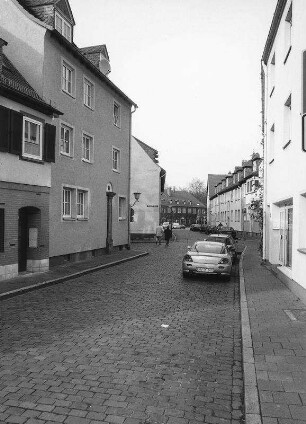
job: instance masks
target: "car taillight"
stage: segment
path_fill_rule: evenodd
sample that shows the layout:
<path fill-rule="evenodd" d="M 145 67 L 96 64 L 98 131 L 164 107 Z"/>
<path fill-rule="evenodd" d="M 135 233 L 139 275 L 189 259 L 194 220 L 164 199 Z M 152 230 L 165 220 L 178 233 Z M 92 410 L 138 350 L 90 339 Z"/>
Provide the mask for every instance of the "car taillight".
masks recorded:
<path fill-rule="evenodd" d="M 190 255 L 186 254 L 184 257 L 184 260 L 189 262 L 193 262 L 192 257 Z"/>
<path fill-rule="evenodd" d="M 229 259 L 227 258 L 222 258 L 219 262 L 219 264 L 225 264 L 229 263 Z"/>

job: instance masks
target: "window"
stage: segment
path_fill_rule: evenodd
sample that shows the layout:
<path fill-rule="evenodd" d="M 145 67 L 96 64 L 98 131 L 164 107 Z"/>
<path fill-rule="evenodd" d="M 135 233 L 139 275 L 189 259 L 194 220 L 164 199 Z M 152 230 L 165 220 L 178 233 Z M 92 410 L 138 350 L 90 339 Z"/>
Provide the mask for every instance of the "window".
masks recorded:
<path fill-rule="evenodd" d="M 62 90 L 66 93 L 72 96 L 74 95 L 75 87 L 75 72 L 74 68 L 65 61 L 63 59 L 62 66 Z"/>
<path fill-rule="evenodd" d="M 72 157 L 73 153 L 73 128 L 72 128 L 65 124 L 61 124 L 60 141 L 60 150 L 61 154 L 66 155 Z"/>
<path fill-rule="evenodd" d="M 113 119 L 114 125 L 120 128 L 121 126 L 121 108 L 119 104 L 115 102 L 114 101 L 113 112 Z"/>
<path fill-rule="evenodd" d="M 92 163 L 93 161 L 93 137 L 85 133 L 83 133 L 82 140 L 82 159 L 83 161 Z"/>
<path fill-rule="evenodd" d="M 275 140 L 275 124 L 273 124 L 270 129 L 268 143 L 268 158 L 269 164 L 274 158 Z"/>
<path fill-rule="evenodd" d="M 119 172 L 120 170 L 120 150 L 116 148 L 113 148 L 112 153 L 112 166 L 113 171 Z"/>
<path fill-rule="evenodd" d="M 64 188 L 63 191 L 63 203 L 62 201 L 63 208 L 62 212 L 63 216 L 63 218 L 70 218 L 72 217 L 71 204 L 71 198 L 72 190 L 69 188 Z"/>
<path fill-rule="evenodd" d="M 84 76 L 83 85 L 84 101 L 84 105 L 92 109 L 94 108 L 94 84 L 85 77 Z"/>
<path fill-rule="evenodd" d="M 180 207 L 179 207 L 177 211 L 179 214 L 183 212 L 182 211 Z"/>
<path fill-rule="evenodd" d="M 274 91 L 275 87 L 275 53 L 274 53 L 271 60 L 269 68 L 270 72 L 269 73 L 269 93 L 270 97 L 271 97 Z"/>
<path fill-rule="evenodd" d="M 72 29 L 71 25 L 61 16 L 56 12 L 55 15 L 55 29 L 64 36 L 67 40 L 71 41 L 72 37 L 71 38 Z"/>
<path fill-rule="evenodd" d="M 126 218 L 126 198 L 124 197 L 119 196 L 119 221 L 125 220 Z"/>
<path fill-rule="evenodd" d="M 83 220 L 88 219 L 88 189 L 79 188 L 72 186 L 63 187 L 62 209 L 62 213 L 63 219 L 72 220 Z"/>
<path fill-rule="evenodd" d="M 291 50 L 292 43 L 291 39 L 292 33 L 291 35 L 292 29 L 292 2 L 288 10 L 285 20 L 285 45 L 284 43 L 285 51 L 285 57 L 284 62 L 285 64 L 287 60 Z"/>
<path fill-rule="evenodd" d="M 292 120 L 291 113 L 291 94 L 290 94 L 284 105 L 284 144 L 283 148 L 287 147 L 291 140 L 291 118 Z"/>
<path fill-rule="evenodd" d="M 24 157 L 32 158 L 42 160 L 42 123 L 36 121 L 27 117 L 23 117 L 23 140 L 22 153 Z"/>
<path fill-rule="evenodd" d="M 77 218 L 85 218 L 85 192 L 83 191 L 78 190 L 77 193 Z"/>
<path fill-rule="evenodd" d="M 0 211 L 0 252 L 4 252 L 4 242 L 5 238 L 4 236 L 5 224 L 5 220 L 4 209 L 1 208 Z"/>

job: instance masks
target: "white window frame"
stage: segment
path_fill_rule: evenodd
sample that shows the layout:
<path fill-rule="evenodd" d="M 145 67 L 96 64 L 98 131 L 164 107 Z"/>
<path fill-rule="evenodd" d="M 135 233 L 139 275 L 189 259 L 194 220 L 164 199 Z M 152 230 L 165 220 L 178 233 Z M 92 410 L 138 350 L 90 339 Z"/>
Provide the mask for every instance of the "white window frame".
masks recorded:
<path fill-rule="evenodd" d="M 95 85 L 92 80 L 85 75 L 83 77 L 83 102 L 86 107 L 92 110 L 94 110 L 95 104 Z M 91 88 L 91 94 L 89 97 L 88 94 L 86 91 L 86 86 Z M 90 99 L 92 100 L 87 100 Z"/>
<path fill-rule="evenodd" d="M 93 163 L 94 153 L 94 136 L 90 134 L 87 132 L 83 131 L 82 134 L 82 161 L 88 163 Z M 84 146 L 84 138 L 90 139 L 89 140 L 89 159 L 86 158 L 84 154 L 85 149 Z"/>
<path fill-rule="evenodd" d="M 75 98 L 75 85 L 76 71 L 74 66 L 68 61 L 64 58 L 62 58 L 61 67 L 61 86 L 62 92 L 63 92 L 74 98 Z M 71 80 L 67 79 L 66 76 L 66 71 L 64 75 L 64 68 L 70 71 L 71 73 Z M 69 87 L 68 85 L 70 81 L 71 87 L 70 91 L 69 92 Z"/>
<path fill-rule="evenodd" d="M 62 191 L 62 218 L 65 219 L 72 219 L 72 202 L 73 192 L 73 188 L 67 186 L 63 186 Z M 66 198 L 65 193 L 69 193 L 69 202 L 66 201 L 65 196 Z M 66 213 L 66 209 L 65 205 L 68 204 L 69 206 L 69 213 Z"/>
<path fill-rule="evenodd" d="M 62 187 L 62 219 L 65 220 L 71 221 L 79 220 L 83 220 L 87 221 L 89 218 L 89 190 L 86 188 L 68 185 L 64 184 Z M 69 195 L 70 197 L 66 203 L 65 198 L 65 193 L 70 193 Z M 69 213 L 64 213 L 68 211 L 66 211 L 65 204 L 69 204 Z M 79 194 L 82 198 L 82 203 L 80 203 L 80 199 Z M 80 211 L 80 204 L 82 209 Z"/>
<path fill-rule="evenodd" d="M 121 164 L 121 150 L 114 146 L 112 148 L 112 170 L 119 173 L 120 172 Z M 114 155 L 116 152 L 118 155 L 117 159 L 115 162 Z M 114 167 L 114 163 L 116 162 L 117 163 L 117 167 Z"/>
<path fill-rule="evenodd" d="M 118 102 L 114 100 L 113 103 L 113 123 L 117 128 L 121 128 L 121 104 Z M 119 108 L 118 109 L 119 114 L 118 115 L 118 121 L 115 114 L 115 107 Z"/>
<path fill-rule="evenodd" d="M 26 116 L 24 116 L 23 119 L 22 140 L 22 156 L 28 158 L 39 160 L 42 160 L 42 156 L 43 148 L 42 144 L 43 142 L 43 126 L 42 122 L 33 119 Z M 26 121 L 33 124 L 37 125 L 37 126 L 39 130 L 39 147 L 40 145 L 39 151 L 39 155 L 35 155 L 28 153 L 25 152 L 25 143 L 29 143 L 30 144 L 31 142 L 25 140 L 25 129 Z M 36 144 L 38 143 L 34 143 L 32 144 Z"/>
<path fill-rule="evenodd" d="M 119 195 L 118 198 L 118 220 L 121 221 L 125 221 L 127 218 L 127 197 L 122 195 Z M 122 201 L 124 201 L 124 210 L 122 210 L 121 200 Z"/>
<path fill-rule="evenodd" d="M 74 138 L 75 130 L 73 126 L 68 123 L 61 121 L 60 122 L 59 140 L 59 144 L 60 154 L 67 157 L 73 158 L 74 150 Z M 63 150 L 62 149 L 62 128 L 64 128 L 70 130 L 71 135 L 71 139 L 69 143 L 69 153 L 68 153 Z"/>
<path fill-rule="evenodd" d="M 54 26 L 57 31 L 64 36 L 67 40 L 71 42 L 72 40 L 72 27 L 70 23 L 61 15 L 56 11 L 55 12 L 55 19 Z M 60 26 L 57 25 L 57 24 L 60 20 Z M 66 30 L 66 29 L 68 28 L 69 29 L 68 34 Z"/>

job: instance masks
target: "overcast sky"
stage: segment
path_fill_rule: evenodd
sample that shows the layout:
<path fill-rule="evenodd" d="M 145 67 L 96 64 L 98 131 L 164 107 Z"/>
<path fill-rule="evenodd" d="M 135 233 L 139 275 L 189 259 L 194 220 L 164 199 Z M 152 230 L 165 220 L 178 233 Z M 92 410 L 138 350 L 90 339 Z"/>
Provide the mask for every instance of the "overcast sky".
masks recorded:
<path fill-rule="evenodd" d="M 178 187 L 186 186 L 193 178 L 207 179 L 207 173 L 226 173 L 241 163 L 242 159 L 249 159 L 253 151 L 260 151 L 261 121 L 260 61 L 276 5 L 276 0 L 70 0 L 76 24 L 74 41 L 80 47 L 105 43 L 109 53 L 112 71 L 108 77 L 139 106 L 133 117 L 133 135 L 158 150 L 160 164 L 167 172 L 166 184 Z"/>

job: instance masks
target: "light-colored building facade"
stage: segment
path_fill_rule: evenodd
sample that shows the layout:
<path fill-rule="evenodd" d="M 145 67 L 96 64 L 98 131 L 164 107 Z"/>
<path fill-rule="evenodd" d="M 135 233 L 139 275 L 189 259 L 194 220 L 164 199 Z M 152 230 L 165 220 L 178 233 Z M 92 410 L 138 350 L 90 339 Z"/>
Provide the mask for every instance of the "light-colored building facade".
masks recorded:
<path fill-rule="evenodd" d="M 251 208 L 253 201 L 257 199 L 258 195 L 258 189 L 260 185 L 260 180 L 259 169 L 261 160 L 258 154 L 253 154 L 251 160 L 247 161 L 243 161 L 241 166 L 236 167 L 232 173 L 222 175 L 208 174 L 207 193 L 207 224 L 212 227 L 220 225 L 233 228 L 237 231 L 256 233 L 260 232 L 259 224 L 252 212 Z"/>
<path fill-rule="evenodd" d="M 26 271 L 30 272 L 45 271 L 49 269 L 49 218 L 51 175 L 51 164 L 55 159 L 55 149 L 56 129 L 54 123 L 60 112 L 43 101 L 6 56 L 4 52 L 7 47 L 7 42 L 0 38 L 0 281 L 13 278 L 21 272 Z"/>
<path fill-rule="evenodd" d="M 8 56 L 16 61 L 19 67 L 41 97 L 62 111 L 64 115 L 57 121 L 56 159 L 52 167 L 51 179 L 50 226 L 49 252 L 51 265 L 67 261 L 72 261 L 98 255 L 115 246 L 119 247 L 128 246 L 129 240 L 130 147 L 132 109 L 137 107 L 107 76 L 110 70 L 108 55 L 105 45 L 79 49 L 73 42 L 74 20 L 68 0 L 55 0 L 47 2 L 43 0 L 12 0 L 8 2 L 1 0 L 0 25 L 8 41 L 16 39 L 20 42 L 20 49 L 8 48 Z"/>
<path fill-rule="evenodd" d="M 155 230 L 160 221 L 160 204 L 161 194 L 164 189 L 166 174 L 165 170 L 160 167 L 158 163 L 158 152 L 154 149 L 135 137 L 132 137 L 131 146 L 131 193 L 130 202 L 132 210 L 130 227 L 131 239 L 150 237 L 155 235 Z M 140 193 L 139 201 L 136 201 L 134 193 Z"/>
<path fill-rule="evenodd" d="M 275 266 L 281 278 L 306 299 L 306 152 L 305 127 L 306 105 L 306 43 L 305 38 L 306 10 L 304 0 L 278 0 L 264 50 L 262 61 L 263 68 L 264 122 L 265 145 L 264 163 L 264 234 L 263 257 Z"/>

